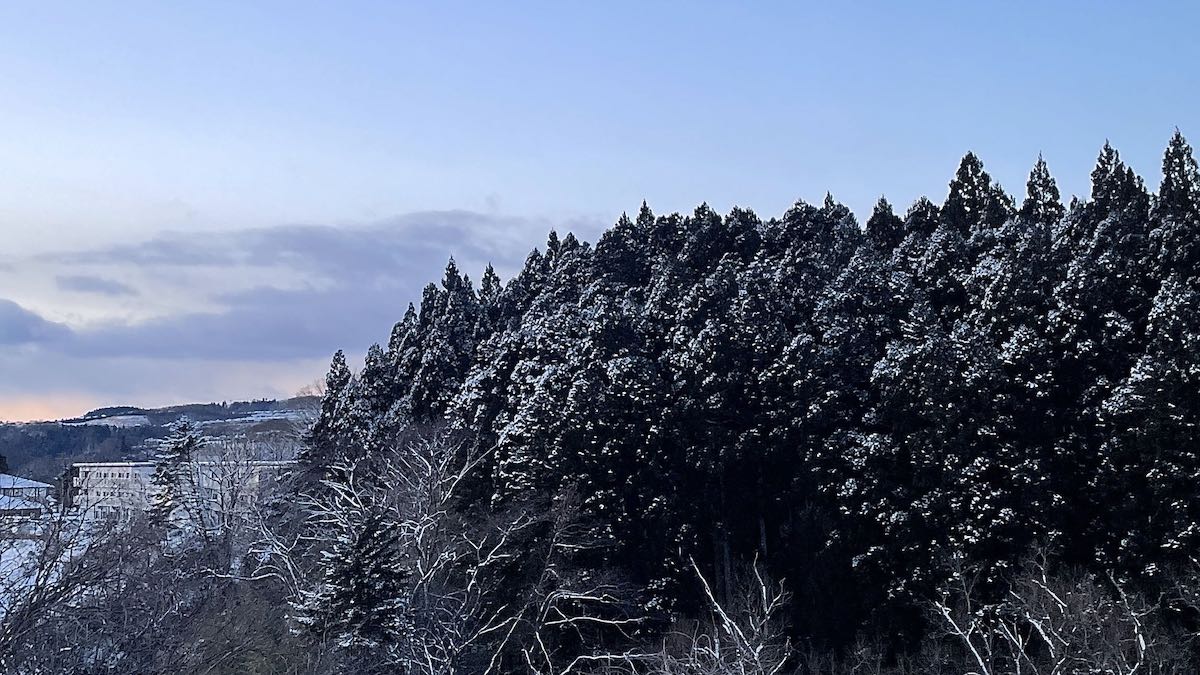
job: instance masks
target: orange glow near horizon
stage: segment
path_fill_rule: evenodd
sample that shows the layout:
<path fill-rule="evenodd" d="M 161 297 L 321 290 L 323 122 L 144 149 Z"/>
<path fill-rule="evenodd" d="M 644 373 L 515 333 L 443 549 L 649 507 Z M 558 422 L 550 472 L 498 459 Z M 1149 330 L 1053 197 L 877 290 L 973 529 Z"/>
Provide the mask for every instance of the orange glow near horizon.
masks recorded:
<path fill-rule="evenodd" d="M 76 417 L 99 406 L 96 399 L 83 395 L 56 395 L 36 398 L 25 397 L 15 398 L 0 398 L 0 422 L 21 422 L 53 420 Z"/>
<path fill-rule="evenodd" d="M 308 391 L 321 382 L 326 365 L 324 358 L 277 363 L 212 362 L 199 365 L 185 363 L 183 368 L 168 362 L 162 362 L 167 382 L 182 382 L 192 378 L 200 380 L 197 392 L 183 393 L 169 386 L 158 387 L 143 391 L 118 394 L 82 391 L 45 391 L 32 394 L 0 394 L 0 422 L 48 421 L 75 418 L 95 409 L 110 406 L 134 406 L 150 408 L 196 403 L 227 401 L 246 401 L 262 398 L 284 399 Z M 200 377 L 198 368 L 203 369 L 207 380 Z"/>

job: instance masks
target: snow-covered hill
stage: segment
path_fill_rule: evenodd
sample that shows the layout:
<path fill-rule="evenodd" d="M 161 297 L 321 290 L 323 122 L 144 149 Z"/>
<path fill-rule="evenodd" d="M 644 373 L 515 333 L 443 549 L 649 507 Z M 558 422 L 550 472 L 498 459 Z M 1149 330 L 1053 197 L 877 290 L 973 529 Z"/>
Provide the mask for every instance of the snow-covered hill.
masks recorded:
<path fill-rule="evenodd" d="M 55 480 L 66 464 L 75 461 L 108 461 L 146 458 L 154 453 L 160 442 L 168 436 L 170 424 L 185 416 L 202 429 L 205 436 L 212 439 L 252 438 L 279 441 L 296 438 L 314 413 L 320 401 L 314 397 L 297 397 L 291 399 L 178 405 L 159 408 L 141 408 L 126 406 L 101 408 L 72 419 L 22 424 L 0 424 L 0 455 L 6 458 L 12 472 L 47 481 Z"/>

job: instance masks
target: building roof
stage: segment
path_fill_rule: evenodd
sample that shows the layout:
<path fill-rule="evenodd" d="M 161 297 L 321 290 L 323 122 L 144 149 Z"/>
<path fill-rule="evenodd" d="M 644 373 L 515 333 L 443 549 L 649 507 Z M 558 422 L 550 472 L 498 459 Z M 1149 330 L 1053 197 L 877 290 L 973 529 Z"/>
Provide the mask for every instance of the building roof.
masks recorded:
<path fill-rule="evenodd" d="M 244 464 L 249 466 L 266 467 L 284 467 L 296 465 L 297 460 L 231 460 L 227 462 L 222 460 L 199 460 L 194 463 L 200 466 L 218 465 L 227 463 L 233 465 Z M 157 464 L 153 461 L 116 461 L 114 462 L 76 462 L 71 465 L 75 468 L 82 469 L 115 468 L 154 468 Z"/>
<path fill-rule="evenodd" d="M 49 489 L 53 487 L 49 484 L 9 474 L 0 473 L 0 489 L 39 489 L 37 488 Z"/>
<path fill-rule="evenodd" d="M 71 465 L 76 468 L 116 468 L 139 467 L 154 467 L 155 463 L 151 461 L 114 461 L 112 462 L 76 462 Z"/>

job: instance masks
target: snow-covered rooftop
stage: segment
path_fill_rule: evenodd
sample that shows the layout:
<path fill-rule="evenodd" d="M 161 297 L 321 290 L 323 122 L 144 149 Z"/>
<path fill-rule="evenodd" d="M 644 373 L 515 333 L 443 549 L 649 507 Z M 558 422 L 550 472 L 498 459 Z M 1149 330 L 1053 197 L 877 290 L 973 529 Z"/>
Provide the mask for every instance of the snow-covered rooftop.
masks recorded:
<path fill-rule="evenodd" d="M 32 489 L 43 488 L 48 489 L 52 487 L 51 485 L 37 481 L 9 474 L 0 473 L 0 489 Z"/>
<path fill-rule="evenodd" d="M 112 461 L 110 462 L 76 462 L 71 465 L 77 468 L 107 468 L 111 467 L 115 468 L 136 467 L 155 467 L 154 461 Z"/>

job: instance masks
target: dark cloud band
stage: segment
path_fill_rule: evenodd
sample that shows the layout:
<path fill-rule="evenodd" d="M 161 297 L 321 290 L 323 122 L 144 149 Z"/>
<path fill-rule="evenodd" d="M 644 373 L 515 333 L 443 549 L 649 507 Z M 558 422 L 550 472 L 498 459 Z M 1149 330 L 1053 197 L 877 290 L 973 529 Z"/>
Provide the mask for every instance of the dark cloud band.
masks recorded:
<path fill-rule="evenodd" d="M 36 345 L 59 346 L 64 345 L 72 337 L 72 332 L 67 326 L 49 321 L 10 300 L 0 298 L 0 345 L 14 346 L 25 345 Z"/>
<path fill-rule="evenodd" d="M 207 293 L 211 312 L 185 312 L 137 323 L 116 322 L 72 330 L 9 302 L 0 306 L 0 343 L 39 345 L 48 351 L 78 358 L 138 358 L 269 361 L 323 357 L 340 347 L 356 350 L 386 338 L 390 327 L 427 282 L 437 279 L 450 255 L 475 279 L 485 264 L 492 262 L 501 273 L 514 271 L 531 247 L 553 226 L 549 221 L 495 216 L 465 211 L 412 213 L 362 228 L 302 225 L 206 234 L 174 233 L 145 242 L 91 251 L 55 254 L 42 258 L 61 266 L 109 269 L 121 276 L 135 267 L 142 277 L 166 279 L 186 274 L 188 279 L 229 281 L 241 274 L 258 280 L 237 290 Z M 57 278 L 60 289 L 116 296 L 134 294 L 140 291 L 98 275 L 66 274 Z M 277 286 L 261 283 L 262 269 L 289 276 L 288 283 Z M 600 231 L 599 223 L 579 222 L 558 229 L 575 229 L 585 236 Z M 154 288 L 141 288 L 141 295 L 154 294 Z"/>
<path fill-rule="evenodd" d="M 58 289 L 65 291 L 83 293 L 90 293 L 109 296 L 134 296 L 138 294 L 136 290 L 129 286 L 117 281 L 89 275 L 60 275 L 55 278 Z"/>

